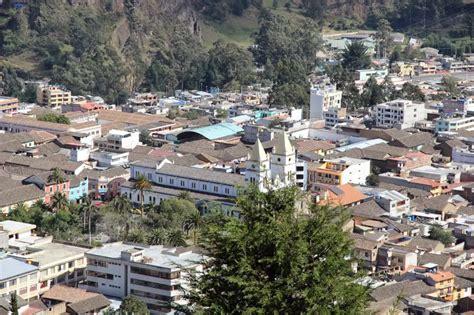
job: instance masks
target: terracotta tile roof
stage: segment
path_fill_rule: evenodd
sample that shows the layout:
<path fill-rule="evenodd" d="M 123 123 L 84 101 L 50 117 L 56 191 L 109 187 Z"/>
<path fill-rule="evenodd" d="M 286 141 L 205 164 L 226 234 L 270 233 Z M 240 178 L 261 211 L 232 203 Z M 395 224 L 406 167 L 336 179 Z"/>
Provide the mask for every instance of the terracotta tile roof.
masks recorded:
<path fill-rule="evenodd" d="M 87 290 L 76 288 L 70 287 L 63 285 L 55 285 L 49 290 L 45 292 L 42 296 L 43 299 L 47 299 L 66 302 L 67 303 L 76 303 L 90 298 L 95 297 L 100 294 L 85 291 Z"/>
<path fill-rule="evenodd" d="M 438 271 L 440 272 L 429 274 L 428 273 L 428 277 L 432 279 L 433 281 L 438 282 L 449 280 L 453 279 L 455 276 L 454 274 L 448 271 Z"/>

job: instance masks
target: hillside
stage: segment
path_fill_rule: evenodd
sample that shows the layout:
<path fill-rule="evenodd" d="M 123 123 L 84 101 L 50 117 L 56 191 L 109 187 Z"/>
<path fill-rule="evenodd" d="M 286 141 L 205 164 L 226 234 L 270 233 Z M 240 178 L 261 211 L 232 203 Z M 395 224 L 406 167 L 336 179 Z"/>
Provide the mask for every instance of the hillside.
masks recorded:
<path fill-rule="evenodd" d="M 228 0 L 33 0 L 26 2 L 22 0 L 4 0 L 0 15 L 0 60 L 6 65 L 18 69 L 19 75 L 25 78 L 49 77 L 55 82 L 64 84 L 75 93 L 92 93 L 105 96 L 111 102 L 125 97 L 127 93 L 138 90 L 146 80 L 156 80 L 160 77 L 171 78 L 158 87 L 165 91 L 171 91 L 177 86 L 192 88 L 202 84 L 202 79 L 187 76 L 188 69 L 200 67 L 205 60 L 204 54 L 218 39 L 246 48 L 253 43 L 252 34 L 258 30 L 258 16 L 263 8 L 295 22 L 310 17 L 325 29 L 352 29 L 371 26 L 371 21 L 378 16 L 387 17 L 396 28 L 407 32 L 420 27 L 420 16 L 426 16 L 422 27 L 445 27 L 444 23 L 456 24 L 448 20 L 459 7 L 461 0 L 428 0 L 426 6 L 422 8 L 416 0 Z"/>

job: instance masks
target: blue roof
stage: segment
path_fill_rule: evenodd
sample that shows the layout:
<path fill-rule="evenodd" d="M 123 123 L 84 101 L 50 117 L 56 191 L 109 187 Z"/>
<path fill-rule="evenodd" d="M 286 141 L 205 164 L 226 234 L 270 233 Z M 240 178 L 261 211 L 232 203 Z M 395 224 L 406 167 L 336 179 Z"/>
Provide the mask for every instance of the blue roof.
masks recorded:
<path fill-rule="evenodd" d="M 24 274 L 32 272 L 38 269 L 38 267 L 29 264 L 19 260 L 9 257 L 5 257 L 7 258 L 0 259 L 0 281 L 6 280 L 12 278 L 17 277 Z"/>
<path fill-rule="evenodd" d="M 235 135 L 244 131 L 240 126 L 235 125 L 231 123 L 224 122 L 217 124 L 198 128 L 185 130 L 179 133 L 178 137 L 186 133 L 196 133 L 209 140 L 213 140 L 233 135 Z"/>

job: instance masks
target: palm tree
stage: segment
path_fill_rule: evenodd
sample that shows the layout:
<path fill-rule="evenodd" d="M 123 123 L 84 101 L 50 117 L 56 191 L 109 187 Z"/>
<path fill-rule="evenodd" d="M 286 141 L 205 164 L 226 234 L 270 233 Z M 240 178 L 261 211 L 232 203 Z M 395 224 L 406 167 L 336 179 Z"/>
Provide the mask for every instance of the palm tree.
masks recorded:
<path fill-rule="evenodd" d="M 27 205 L 25 203 L 21 202 L 19 203 L 17 203 L 15 207 L 15 210 L 19 212 L 27 212 L 29 209 Z"/>
<path fill-rule="evenodd" d="M 52 197 L 50 206 L 53 211 L 67 210 L 69 205 L 69 203 L 66 197 L 66 195 L 60 192 L 55 192 L 53 196 Z"/>
<path fill-rule="evenodd" d="M 92 242 L 91 227 L 91 221 L 93 214 L 94 214 L 98 212 L 98 208 L 94 205 L 90 197 L 86 196 L 82 198 L 82 203 L 80 207 L 81 211 L 83 214 L 84 218 L 87 218 L 88 222 L 88 223 L 89 246 Z"/>
<path fill-rule="evenodd" d="M 196 245 L 197 243 L 198 236 L 198 232 L 201 227 L 203 223 L 203 221 L 202 217 L 199 212 L 194 212 L 184 221 L 183 228 L 188 234 L 192 229 L 193 233 L 193 244 Z"/>
<path fill-rule="evenodd" d="M 126 195 L 121 194 L 116 196 L 115 196 L 111 203 L 110 202 L 109 208 L 114 212 L 118 213 L 121 217 L 125 225 L 125 229 L 123 237 L 125 241 L 128 237 L 129 232 L 130 228 L 130 222 L 129 224 L 130 217 L 133 211 L 133 209 L 132 205 L 130 201 L 126 196 Z"/>
<path fill-rule="evenodd" d="M 178 199 L 187 200 L 193 202 L 193 197 L 192 199 L 191 195 L 189 191 L 184 191 L 180 192 L 177 196 Z"/>
<path fill-rule="evenodd" d="M 151 189 L 152 185 L 141 173 L 135 180 L 135 182 L 133 186 L 133 190 L 139 192 L 140 194 L 141 213 L 143 216 L 144 210 L 144 191 L 147 190 Z"/>
<path fill-rule="evenodd" d="M 167 235 L 166 230 L 161 228 L 156 228 L 158 229 L 154 229 L 148 236 L 147 240 L 149 245 L 161 245 L 165 243 L 167 239 Z"/>
<path fill-rule="evenodd" d="M 66 181 L 65 177 L 63 175 L 62 171 L 58 168 L 54 168 L 48 178 L 48 181 L 51 182 L 58 184 L 62 183 Z"/>
<path fill-rule="evenodd" d="M 166 243 L 167 241 L 168 245 L 176 247 L 182 247 L 187 245 L 185 239 L 185 237 L 182 230 L 180 229 L 174 229 L 167 232 Z"/>

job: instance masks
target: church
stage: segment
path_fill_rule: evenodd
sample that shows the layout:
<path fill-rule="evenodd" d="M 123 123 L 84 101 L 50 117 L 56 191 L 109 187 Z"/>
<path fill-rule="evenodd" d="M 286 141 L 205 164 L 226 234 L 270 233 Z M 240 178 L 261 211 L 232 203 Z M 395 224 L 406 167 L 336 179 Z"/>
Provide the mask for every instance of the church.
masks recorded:
<path fill-rule="evenodd" d="M 296 154 L 295 149 L 292 145 L 286 132 L 282 132 L 276 136 L 275 143 L 271 154 L 266 153 L 260 140 L 258 138 L 246 162 L 246 168 L 245 179 L 246 183 L 257 185 L 261 191 L 266 191 L 269 187 L 278 188 L 289 186 L 295 184 L 297 167 Z"/>

